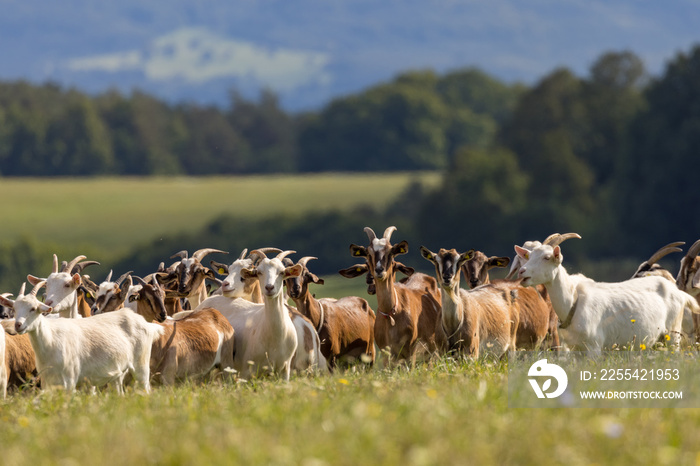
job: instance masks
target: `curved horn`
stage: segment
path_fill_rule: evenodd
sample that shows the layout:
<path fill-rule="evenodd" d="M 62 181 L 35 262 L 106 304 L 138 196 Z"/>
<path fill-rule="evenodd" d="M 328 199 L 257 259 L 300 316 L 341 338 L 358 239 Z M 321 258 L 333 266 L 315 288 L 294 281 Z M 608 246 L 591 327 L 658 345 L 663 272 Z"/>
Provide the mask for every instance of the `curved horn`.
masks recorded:
<path fill-rule="evenodd" d="M 367 235 L 369 239 L 370 243 L 377 239 L 375 232 L 369 227 L 365 227 L 364 230 Z"/>
<path fill-rule="evenodd" d="M 93 265 L 100 265 L 100 263 L 96 261 L 84 261 L 77 264 L 76 264 L 70 272 L 72 274 L 78 273 L 81 274 L 86 267 Z"/>
<path fill-rule="evenodd" d="M 304 256 L 306 257 L 302 257 L 297 263 L 305 267 L 306 267 L 307 264 L 309 260 L 315 260 L 319 259 L 317 257 L 309 256 Z"/>
<path fill-rule="evenodd" d="M 667 255 L 674 252 L 682 252 L 682 248 L 676 247 L 685 244 L 685 242 L 674 242 L 668 244 L 657 251 L 646 261 L 650 266 L 655 263 Z"/>
<path fill-rule="evenodd" d="M 66 267 L 63 271 L 69 272 L 70 273 L 76 265 L 79 262 L 87 258 L 83 255 L 79 255 L 69 262 Z"/>
<path fill-rule="evenodd" d="M 248 258 L 252 260 L 253 264 L 256 265 L 262 260 L 268 257 L 267 256 L 263 251 L 259 249 L 254 249 L 256 250 L 251 251 L 248 257 Z"/>
<path fill-rule="evenodd" d="M 19 297 L 24 296 L 26 286 L 26 282 L 23 282 L 20 289 L 18 296 Z M 41 281 L 44 282 L 45 284 L 45 281 Z M 40 281 L 39 283 L 41 283 Z"/>
<path fill-rule="evenodd" d="M 293 250 L 287 250 L 280 253 L 276 256 L 276 259 L 283 260 L 286 256 L 297 253 Z"/>
<path fill-rule="evenodd" d="M 205 256 L 211 253 L 217 253 L 228 254 L 228 252 L 216 249 L 208 248 L 204 248 L 198 250 L 193 253 L 192 258 L 201 262 L 201 259 Z"/>
<path fill-rule="evenodd" d="M 242 260 L 246 257 L 248 250 L 247 248 L 244 248 L 238 258 L 238 260 Z"/>
<path fill-rule="evenodd" d="M 146 282 L 149 280 L 144 280 L 144 279 L 138 276 L 134 275 L 132 275 L 132 278 L 138 285 L 145 286 L 150 284 Z M 148 279 L 152 278 L 152 274 L 146 277 Z"/>
<path fill-rule="evenodd" d="M 555 247 L 559 245 L 564 241 L 568 239 L 575 238 L 581 239 L 580 235 L 576 233 L 567 233 L 563 235 L 556 233 L 549 236 L 543 243 L 543 245 L 549 245 Z"/>
<path fill-rule="evenodd" d="M 125 279 L 131 274 L 134 272 L 132 271 L 128 271 L 120 276 L 115 282 L 119 287 Z"/>
<path fill-rule="evenodd" d="M 270 247 L 266 247 L 262 248 L 259 248 L 258 250 L 265 253 L 266 254 L 278 254 L 282 252 L 282 250 L 278 248 Z"/>
<path fill-rule="evenodd" d="M 700 239 L 699 239 L 691 246 L 686 255 L 688 257 L 694 258 L 695 257 L 700 253 Z"/>
<path fill-rule="evenodd" d="M 383 238 L 387 240 L 387 242 L 389 241 L 393 232 L 397 230 L 398 229 L 394 226 L 389 226 L 385 231 L 383 237 Z"/>
<path fill-rule="evenodd" d="M 56 254 L 53 255 L 53 260 L 52 273 L 58 273 L 59 269 L 58 268 L 58 258 Z"/>
<path fill-rule="evenodd" d="M 114 271 L 110 269 L 109 274 L 107 276 L 105 280 L 106 282 L 110 282 L 112 277 L 113 272 Z"/>
<path fill-rule="evenodd" d="M 181 251 L 180 251 L 170 257 L 171 259 L 176 257 L 180 257 L 182 259 L 186 259 L 188 258 L 188 254 L 187 250 L 183 250 Z"/>
<path fill-rule="evenodd" d="M 36 297 L 37 294 L 40 289 L 46 284 L 46 280 L 42 280 L 35 285 L 29 294 Z M 21 294 L 23 294 L 24 288 L 20 291 Z M 24 287 L 24 283 L 23 286 Z"/>

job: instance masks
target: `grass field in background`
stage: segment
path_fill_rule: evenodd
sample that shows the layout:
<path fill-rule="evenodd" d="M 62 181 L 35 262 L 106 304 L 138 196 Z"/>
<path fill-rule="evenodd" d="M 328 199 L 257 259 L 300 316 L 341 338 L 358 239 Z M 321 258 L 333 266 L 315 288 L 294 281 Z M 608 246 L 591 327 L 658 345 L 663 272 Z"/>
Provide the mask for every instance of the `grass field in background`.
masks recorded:
<path fill-rule="evenodd" d="M 122 398 L 109 391 L 97 395 L 24 392 L 0 403 L 0 452 L 3 464 L 15 466 L 43 464 L 71 465 L 214 464 L 337 465 L 380 464 L 384 465 L 549 464 L 585 465 L 596 464 L 696 464 L 700 442 L 700 409 L 509 409 L 507 405 L 507 370 L 504 363 L 459 363 L 444 358 L 409 370 L 402 368 L 347 371 L 324 377 L 295 377 L 288 383 L 273 379 L 235 385 L 229 382 L 189 383 L 173 388 L 155 387 L 150 397 L 129 391 Z"/>
<path fill-rule="evenodd" d="M 44 179 L 0 178 L 0 210 L 5 218 L 0 233 L 0 240 L 13 240 L 26 233 L 40 241 L 51 241 L 58 245 L 84 246 L 89 250 L 110 250 L 116 258 L 135 245 L 145 243 L 161 235 L 196 231 L 218 216 L 228 214 L 248 218 L 259 218 L 281 213 L 304 213 L 315 210 L 350 209 L 362 205 L 384 207 L 391 202 L 413 182 L 418 181 L 427 187 L 438 186 L 440 179 L 439 173 L 416 173 L 328 174 L 276 176 L 214 177 L 99 178 Z"/>

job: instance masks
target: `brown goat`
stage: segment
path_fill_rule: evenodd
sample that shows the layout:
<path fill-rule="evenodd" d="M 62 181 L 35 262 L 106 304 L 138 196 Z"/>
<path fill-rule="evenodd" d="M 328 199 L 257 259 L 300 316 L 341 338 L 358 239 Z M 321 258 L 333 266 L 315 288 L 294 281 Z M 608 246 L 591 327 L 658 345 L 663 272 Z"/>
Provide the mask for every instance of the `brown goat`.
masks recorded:
<path fill-rule="evenodd" d="M 329 369 L 333 369 L 340 360 L 349 362 L 358 361 L 373 363 L 375 358 L 374 343 L 374 334 L 375 314 L 365 299 L 352 296 L 335 299 L 330 298 L 316 299 L 309 291 L 309 283 L 322 285 L 324 281 L 308 270 L 307 264 L 309 260 L 317 258 L 307 256 L 299 260 L 298 264 L 303 267 L 302 272 L 298 277 L 293 277 L 286 280 L 287 292 L 296 305 L 298 312 L 310 319 L 317 331 L 321 342 L 321 351 L 327 360 Z M 285 266 L 295 265 L 291 260 L 285 258 Z"/>
<path fill-rule="evenodd" d="M 367 248 L 352 244 L 350 248 L 352 256 L 365 258 L 366 264 L 356 265 L 340 271 L 341 275 L 351 279 L 369 272 L 374 279 L 378 305 L 374 328 L 375 340 L 380 349 L 389 348 L 391 356 L 401 360 L 410 360 L 419 355 L 429 355 L 437 349 L 435 338 L 435 326 L 439 319 L 441 295 L 434 278 L 421 273 L 415 273 L 404 283 L 395 283 L 396 267 L 395 256 L 408 253 L 408 243 L 404 241 L 394 245 L 390 245 L 390 238 L 396 227 L 391 226 L 386 229 L 382 238 L 378 238 L 371 228 L 365 227 L 370 243 Z"/>
<path fill-rule="evenodd" d="M 17 334 L 14 327 L 14 320 L 3 321 L 3 325 L 5 334 L 5 359 L 4 363 L 6 367 L 8 378 L 8 387 L 19 387 L 37 378 L 37 373 L 34 350 L 27 334 Z"/>
<path fill-rule="evenodd" d="M 550 348 L 558 350 L 560 346 L 558 330 L 559 320 L 551 304 L 545 287 L 541 285 L 534 287 L 522 287 L 518 280 L 499 279 L 491 280 L 489 276 L 489 270 L 494 267 L 507 267 L 511 260 L 506 257 L 495 257 L 488 258 L 483 252 L 475 251 L 474 258 L 466 262 L 462 269 L 466 281 L 472 289 L 482 285 L 489 284 L 505 290 L 516 292 L 515 297 L 519 303 L 520 313 L 516 344 L 518 348 L 531 349 L 540 348 L 549 334 L 550 340 L 546 346 Z"/>
<path fill-rule="evenodd" d="M 460 270 L 463 264 L 474 256 L 474 250 L 459 254 L 455 249 L 447 250 L 442 248 L 437 254 L 421 246 L 421 255 L 435 266 L 437 279 L 442 289 L 442 302 L 441 317 L 435 329 L 436 339 L 442 351 L 476 358 L 485 353 L 503 357 L 507 351 L 515 350 L 519 315 L 518 301 L 514 297 L 514 292 L 487 285 L 468 291 L 460 288 Z"/>
<path fill-rule="evenodd" d="M 220 369 L 233 368 L 234 344 L 234 330 L 226 318 L 218 310 L 211 308 L 205 308 L 192 313 L 179 320 L 170 319 L 161 324 L 165 328 L 165 333 L 153 343 L 151 354 L 151 376 L 159 375 L 161 383 L 165 385 L 172 385 L 176 382 L 190 378 L 199 378 L 205 376 L 216 367 Z"/>

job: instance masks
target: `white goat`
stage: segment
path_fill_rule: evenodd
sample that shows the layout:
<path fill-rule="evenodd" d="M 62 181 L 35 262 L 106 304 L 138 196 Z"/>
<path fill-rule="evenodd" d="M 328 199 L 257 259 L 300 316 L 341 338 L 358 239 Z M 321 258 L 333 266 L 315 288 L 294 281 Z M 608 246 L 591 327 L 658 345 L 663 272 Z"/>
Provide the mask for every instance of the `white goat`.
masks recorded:
<path fill-rule="evenodd" d="M 580 274 L 570 275 L 562 265 L 563 257 L 560 247 L 546 244 L 535 247 L 531 251 L 515 245 L 515 251 L 525 263 L 518 271 L 524 287 L 545 284 L 555 311 L 567 332 L 566 341 L 573 349 L 598 351 L 632 343 L 650 345 L 667 336 L 673 346 L 678 346 L 681 335 L 681 327 L 684 309 L 688 308 L 695 312 L 700 312 L 700 308 L 692 297 L 676 288 L 670 281 L 657 276 L 642 277 L 617 283 L 598 283 Z"/>
<path fill-rule="evenodd" d="M 37 299 L 36 294 L 44 282 L 39 282 L 28 295 L 24 295 L 24 283 L 16 300 L 0 297 L 0 303 L 15 310 L 15 330 L 21 334 L 28 333 L 36 358 L 37 368 L 41 378 L 42 388 L 60 386 L 72 392 L 80 383 L 99 387 L 113 382 L 118 393 L 123 393 L 123 381 L 127 371 L 141 384 L 146 392 L 150 392 L 149 369 L 151 346 L 163 332 L 163 328 L 156 324 L 147 323 L 144 318 L 127 309 L 85 319 L 47 319 L 43 317 L 53 309 Z"/>
<path fill-rule="evenodd" d="M 220 288 L 223 294 L 214 294 L 201 303 L 196 309 L 211 307 L 220 311 L 234 327 L 238 344 L 245 329 L 238 326 L 247 321 L 248 312 L 255 312 L 256 307 L 260 309 L 263 302 L 260 283 L 257 277 L 249 274 L 244 274 L 243 270 L 253 268 L 258 261 L 268 253 L 283 253 L 279 248 L 262 248 L 254 251 L 246 257 L 247 249 L 244 249 L 239 258 L 229 266 L 212 261 L 212 267 L 220 273 L 224 272 L 228 273 Z M 315 327 L 311 321 L 296 309 L 285 304 L 297 333 L 298 346 L 292 361 L 292 369 L 301 373 L 312 371 L 327 372 L 328 368 L 327 360 L 322 353 L 320 339 Z M 293 252 L 288 252 L 283 255 L 279 255 L 282 259 Z M 256 306 L 249 306 L 254 302 Z"/>
<path fill-rule="evenodd" d="M 48 307 L 52 308 L 52 313 L 58 313 L 59 317 L 70 318 L 78 318 L 82 317 L 79 311 L 79 302 L 77 290 L 83 282 L 80 273 L 71 273 L 75 265 L 87 257 L 82 255 L 76 257 L 68 264 L 63 264 L 59 271 L 57 254 L 54 254 L 52 272 L 47 278 L 39 278 L 32 275 L 27 276 L 28 281 L 35 286 L 44 280 L 46 284 L 46 297 L 44 302 Z"/>
<path fill-rule="evenodd" d="M 255 267 L 243 269 L 240 276 L 244 279 L 256 277 L 259 282 L 263 297 L 263 304 L 254 303 L 238 298 L 229 298 L 225 296 L 213 296 L 203 301 L 195 311 L 207 307 L 215 308 L 224 315 L 234 328 L 235 336 L 235 347 L 234 368 L 244 378 L 261 375 L 271 372 L 281 375 L 285 380 L 289 380 L 292 367 L 292 359 L 297 349 L 298 342 L 297 331 L 290 316 L 283 288 L 284 280 L 301 274 L 302 267 L 297 264 L 291 267 L 285 267 L 282 261 L 285 256 L 295 251 L 284 251 L 272 260 L 259 251 L 252 251 L 251 256 L 256 255 L 260 257 Z"/>
<path fill-rule="evenodd" d="M 240 255 L 232 264 L 228 265 L 214 261 L 210 261 L 211 268 L 220 275 L 225 276 L 220 287 L 213 295 L 223 295 L 232 298 L 242 298 L 255 303 L 262 303 L 263 301 L 258 280 L 254 277 L 244 279 L 241 275 L 242 270 L 254 267 L 253 257 L 247 256 L 248 251 L 247 248 L 242 251 Z M 279 248 L 259 248 L 258 250 L 266 255 L 274 253 L 278 254 L 282 252 Z"/>

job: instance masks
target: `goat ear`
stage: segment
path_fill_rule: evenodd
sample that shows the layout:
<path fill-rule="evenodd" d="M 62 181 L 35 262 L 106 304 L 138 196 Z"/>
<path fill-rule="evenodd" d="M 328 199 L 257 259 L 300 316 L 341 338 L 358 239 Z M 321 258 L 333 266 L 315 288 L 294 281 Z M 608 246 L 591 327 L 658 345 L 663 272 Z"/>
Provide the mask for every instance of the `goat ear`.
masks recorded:
<path fill-rule="evenodd" d="M 392 246 L 391 250 L 391 254 L 395 256 L 408 253 L 408 242 L 404 240 L 399 243 Z"/>
<path fill-rule="evenodd" d="M 435 263 L 435 254 L 422 245 L 420 249 L 421 254 L 423 258 L 431 262 Z"/>
<path fill-rule="evenodd" d="M 36 286 L 39 282 L 44 281 L 45 281 L 45 279 L 39 278 L 34 276 L 30 274 L 28 274 L 27 277 L 28 282 L 33 286 Z"/>
<path fill-rule="evenodd" d="M 360 276 L 368 272 L 368 268 L 366 264 L 358 264 L 339 271 L 340 275 L 346 278 L 355 278 Z"/>
<path fill-rule="evenodd" d="M 557 259 L 557 260 L 561 260 L 561 251 L 559 246 L 556 246 L 553 250 L 553 257 Z"/>
<path fill-rule="evenodd" d="M 43 303 L 39 303 L 39 305 L 37 309 L 44 315 L 47 315 L 51 313 L 53 309 L 52 307 L 48 306 Z"/>
<path fill-rule="evenodd" d="M 324 285 L 324 280 L 320 278 L 316 275 L 308 271 L 309 277 L 312 283 L 320 285 Z"/>
<path fill-rule="evenodd" d="M 351 243 L 350 247 L 350 251 L 352 256 L 355 257 L 367 257 L 367 250 L 365 247 L 356 245 Z"/>
<path fill-rule="evenodd" d="M 526 261 L 529 260 L 530 255 L 530 251 L 526 249 L 516 245 L 515 244 L 514 249 L 517 255 Z"/>
<path fill-rule="evenodd" d="M 253 268 L 251 269 L 241 269 L 241 277 L 244 279 L 256 278 L 258 276 L 258 272 L 257 269 Z"/>
<path fill-rule="evenodd" d="M 415 269 L 411 267 L 407 266 L 402 263 L 398 262 L 395 262 L 395 268 L 400 272 L 409 277 L 413 275 L 415 273 Z"/>
<path fill-rule="evenodd" d="M 284 270 L 284 279 L 295 277 L 299 277 L 303 272 L 303 268 L 304 267 L 299 264 L 295 264 L 295 265 L 288 267 Z"/>
<path fill-rule="evenodd" d="M 210 263 L 211 267 L 214 271 L 220 275 L 225 276 L 227 276 L 229 272 L 229 268 L 228 265 L 211 260 Z"/>
<path fill-rule="evenodd" d="M 284 277 L 285 279 L 295 277 L 299 277 L 304 271 L 304 267 L 299 264 L 295 264 L 290 267 L 287 267 L 284 271 Z"/>
<path fill-rule="evenodd" d="M 691 285 L 694 288 L 699 288 L 700 286 L 700 268 L 694 275 L 692 280 Z"/>
<path fill-rule="evenodd" d="M 489 269 L 496 267 L 504 268 L 508 266 L 510 262 L 510 258 L 508 257 L 496 257 L 494 256 L 489 258 L 487 263 Z"/>
<path fill-rule="evenodd" d="M 77 287 L 81 285 L 82 283 L 82 279 L 79 273 L 76 273 L 71 277 L 73 286 Z"/>
<path fill-rule="evenodd" d="M 457 264 L 457 268 L 459 268 L 466 262 L 474 258 L 475 254 L 475 253 L 474 249 L 471 249 L 461 254 L 460 255 Z"/>
<path fill-rule="evenodd" d="M 129 274 L 122 282 L 120 286 L 120 297 L 125 300 L 129 289 L 132 285 L 133 284 L 131 276 Z"/>
<path fill-rule="evenodd" d="M 0 303 L 1 305 L 9 308 L 13 308 L 14 304 L 14 300 L 12 300 L 4 296 L 0 295 Z"/>

